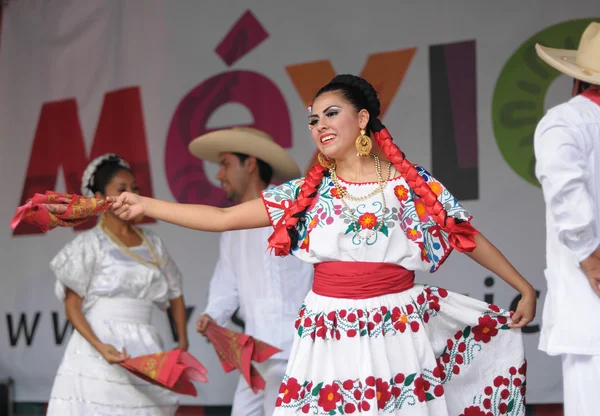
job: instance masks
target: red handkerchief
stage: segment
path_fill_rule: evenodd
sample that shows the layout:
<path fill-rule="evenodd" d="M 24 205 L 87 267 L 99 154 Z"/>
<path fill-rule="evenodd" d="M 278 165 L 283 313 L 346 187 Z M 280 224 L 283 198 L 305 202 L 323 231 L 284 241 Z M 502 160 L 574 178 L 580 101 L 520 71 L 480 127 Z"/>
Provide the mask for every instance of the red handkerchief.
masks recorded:
<path fill-rule="evenodd" d="M 139 377 L 149 382 L 166 388 L 177 393 L 185 395 L 197 396 L 197 392 L 191 380 L 203 382 L 207 382 L 206 374 L 207 372 L 206 368 L 187 351 L 177 349 L 171 351 L 141 356 L 124 361 L 120 365 Z"/>
<path fill-rule="evenodd" d="M 265 382 L 260 374 L 251 363 L 252 361 L 263 362 L 273 355 L 281 351 L 274 347 L 261 341 L 257 340 L 246 334 L 238 333 L 214 324 L 210 324 L 206 331 L 206 335 L 215 349 L 225 372 L 227 373 L 236 369 L 242 374 L 244 378 L 255 393 L 265 388 Z"/>
<path fill-rule="evenodd" d="M 84 197 L 74 194 L 64 194 L 48 191 L 44 194 L 36 194 L 31 198 L 22 206 L 18 208 L 10 224 L 12 229 L 15 229 L 21 221 L 24 221 L 37 226 L 43 231 L 46 232 L 56 227 L 73 227 L 82 223 L 96 216 L 105 211 L 110 207 L 110 203 L 105 200 Z M 58 213 L 51 212 L 51 206 L 64 206 L 64 212 Z"/>

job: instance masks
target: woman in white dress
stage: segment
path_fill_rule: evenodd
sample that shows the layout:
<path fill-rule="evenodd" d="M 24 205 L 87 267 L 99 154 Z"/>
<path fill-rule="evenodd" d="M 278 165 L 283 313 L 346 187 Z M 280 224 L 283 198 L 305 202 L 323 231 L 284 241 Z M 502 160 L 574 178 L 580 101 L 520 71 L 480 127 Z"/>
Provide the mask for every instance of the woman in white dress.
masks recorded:
<path fill-rule="evenodd" d="M 63 248 L 51 262 L 51 267 L 57 278 L 55 290 L 57 296 L 65 305 L 66 314 L 75 329 L 70 339 L 55 379 L 48 407 L 48 415 L 57 416 L 109 415 L 118 416 L 174 415 L 178 406 L 177 394 L 138 378 L 117 364 L 127 358 L 164 351 L 161 335 L 149 320 L 155 304 L 163 309 L 170 303 L 179 336 L 179 348 L 187 349 L 187 334 L 185 324 L 185 308 L 182 292 L 181 274 L 158 236 L 152 232 L 136 228 L 131 221 L 120 219 L 109 211 L 103 215 L 97 226 L 80 234 Z M 92 161 L 84 173 L 82 189 L 84 195 L 100 197 L 117 196 L 124 192 L 138 193 L 136 181 L 129 167 L 123 159 L 113 154 L 107 154 Z"/>
<path fill-rule="evenodd" d="M 292 254 L 315 265 L 314 284 L 299 312 L 294 343 L 274 415 L 308 414 L 313 415 L 362 414 L 460 416 L 524 415 L 525 379 L 526 368 L 521 328 L 534 318 L 536 298 L 533 288 L 489 241 L 470 225 L 471 217 L 444 186 L 423 169 L 408 162 L 378 118 L 381 107 L 373 86 L 360 77 L 340 74 L 317 93 L 309 117 L 312 138 L 321 153 L 318 164 L 303 178 L 263 191 L 263 201 L 253 201 L 224 209 L 201 205 L 174 204 L 127 193 L 111 199 L 113 212 L 126 219 L 142 214 L 185 227 L 211 232 L 264 226 L 270 223 L 275 227 L 269 242 L 277 255 Z M 415 270 L 436 271 L 454 248 L 464 253 L 500 277 L 523 295 L 514 313 L 431 285 L 414 285 Z"/>

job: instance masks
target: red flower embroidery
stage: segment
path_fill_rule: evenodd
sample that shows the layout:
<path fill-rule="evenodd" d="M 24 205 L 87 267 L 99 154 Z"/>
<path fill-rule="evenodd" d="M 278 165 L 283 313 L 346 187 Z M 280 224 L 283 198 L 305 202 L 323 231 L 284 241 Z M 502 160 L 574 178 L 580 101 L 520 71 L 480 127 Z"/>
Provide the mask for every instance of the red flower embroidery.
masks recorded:
<path fill-rule="evenodd" d="M 418 239 L 422 237 L 422 233 L 419 231 L 418 230 L 409 228 L 408 230 L 407 228 L 406 234 L 409 239 L 413 241 L 417 241 Z"/>
<path fill-rule="evenodd" d="M 337 403 L 341 400 L 342 396 L 339 392 L 339 386 L 335 383 L 331 385 L 326 385 L 320 390 L 319 395 L 318 405 L 323 408 L 324 411 L 328 412 L 336 409 Z"/>
<path fill-rule="evenodd" d="M 500 309 L 497 305 L 493 304 L 489 304 L 489 309 L 493 311 L 494 312 L 499 313 L 500 311 Z"/>
<path fill-rule="evenodd" d="M 527 366 L 527 362 L 524 362 L 522 366 L 519 368 L 518 373 L 522 375 L 524 375 L 526 374 Z"/>
<path fill-rule="evenodd" d="M 472 407 L 465 408 L 463 413 L 458 416 L 486 416 L 490 415 L 491 416 L 491 413 L 483 411 L 479 407 L 475 406 L 470 406 Z"/>
<path fill-rule="evenodd" d="M 426 396 L 426 391 L 430 389 L 430 384 L 429 382 L 425 380 L 420 376 L 420 377 L 415 378 L 414 383 L 415 389 L 414 387 L 414 392 L 420 402 L 422 402 L 426 401 L 427 397 Z"/>
<path fill-rule="evenodd" d="M 401 308 L 395 307 L 393 308 L 391 317 L 393 324 L 394 328 L 402 333 L 406 330 L 407 322 L 408 324 L 408 319 L 407 315 L 402 313 L 400 309 Z"/>
<path fill-rule="evenodd" d="M 283 403 L 290 403 L 291 400 L 297 400 L 299 397 L 299 393 L 301 389 L 301 385 L 299 384 L 295 378 L 290 378 L 287 383 L 283 382 L 280 387 L 279 393 L 283 395 L 282 399 Z"/>
<path fill-rule="evenodd" d="M 338 199 L 341 199 L 341 197 L 339 193 L 337 188 L 335 187 L 334 186 L 331 190 L 331 196 Z M 343 190 L 346 191 L 347 191 L 347 189 L 346 187 L 342 187 Z"/>
<path fill-rule="evenodd" d="M 384 409 L 386 404 L 391 397 L 390 386 L 389 384 L 381 379 L 377 379 L 376 384 L 376 394 L 378 406 L 378 409 Z"/>
<path fill-rule="evenodd" d="M 491 338 L 497 335 L 498 331 L 496 327 L 497 323 L 496 319 L 492 319 L 489 315 L 485 315 L 479 318 L 478 322 L 479 324 L 473 328 L 474 339 L 479 342 L 480 341 L 486 343 L 490 342 Z"/>
<path fill-rule="evenodd" d="M 324 340 L 326 339 L 327 329 L 327 328 L 323 326 L 317 329 L 316 335 Z"/>
<path fill-rule="evenodd" d="M 355 405 L 351 403 L 347 403 L 344 408 L 344 412 L 347 414 L 354 413 L 356 409 Z"/>
<path fill-rule="evenodd" d="M 378 224 L 377 217 L 372 213 L 366 213 L 362 215 L 358 218 L 358 222 L 363 229 L 371 229 L 375 228 Z"/>
<path fill-rule="evenodd" d="M 394 193 L 400 202 L 401 201 L 406 201 L 408 198 L 409 192 L 407 188 L 401 185 L 399 185 L 394 188 Z"/>

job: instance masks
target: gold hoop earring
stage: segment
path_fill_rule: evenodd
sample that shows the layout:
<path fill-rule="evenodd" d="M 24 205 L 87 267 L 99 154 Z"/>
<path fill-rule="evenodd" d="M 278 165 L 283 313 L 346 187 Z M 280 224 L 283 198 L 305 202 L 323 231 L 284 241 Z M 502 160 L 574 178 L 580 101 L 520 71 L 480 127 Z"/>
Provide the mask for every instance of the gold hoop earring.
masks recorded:
<path fill-rule="evenodd" d="M 372 146 L 372 141 L 370 137 L 366 135 L 365 130 L 361 130 L 360 135 L 356 138 L 355 144 L 357 151 L 357 156 L 369 156 L 371 152 Z"/>
<path fill-rule="evenodd" d="M 321 165 L 322 166 L 327 169 L 329 169 L 335 166 L 335 160 L 332 159 L 327 157 L 321 153 L 319 153 L 318 156 L 318 160 Z"/>

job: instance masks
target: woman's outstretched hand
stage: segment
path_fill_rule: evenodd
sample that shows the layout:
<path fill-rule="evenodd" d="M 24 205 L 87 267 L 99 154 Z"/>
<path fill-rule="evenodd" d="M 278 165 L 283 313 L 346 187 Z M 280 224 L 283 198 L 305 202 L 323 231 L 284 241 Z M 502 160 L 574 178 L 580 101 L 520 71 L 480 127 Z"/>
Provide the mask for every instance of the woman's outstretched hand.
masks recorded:
<path fill-rule="evenodd" d="M 143 203 L 143 197 L 133 193 L 127 192 L 123 192 L 118 197 L 112 196 L 107 197 L 107 201 L 111 202 L 111 209 L 121 220 L 130 220 L 145 214 L 145 207 Z"/>

